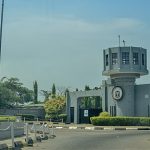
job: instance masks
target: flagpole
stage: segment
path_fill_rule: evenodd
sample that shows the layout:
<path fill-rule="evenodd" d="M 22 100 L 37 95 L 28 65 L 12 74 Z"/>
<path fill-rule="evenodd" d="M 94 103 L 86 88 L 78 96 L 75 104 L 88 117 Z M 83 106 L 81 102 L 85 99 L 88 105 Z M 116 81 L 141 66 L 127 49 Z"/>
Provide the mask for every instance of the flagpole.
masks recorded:
<path fill-rule="evenodd" d="M 1 20 L 0 24 L 1 22 L 0 27 L 0 61 L 1 63 L 1 58 L 2 44 L 2 35 L 3 23 L 3 19 L 4 5 L 4 0 L 2 0 L 2 4 L 1 15 Z"/>

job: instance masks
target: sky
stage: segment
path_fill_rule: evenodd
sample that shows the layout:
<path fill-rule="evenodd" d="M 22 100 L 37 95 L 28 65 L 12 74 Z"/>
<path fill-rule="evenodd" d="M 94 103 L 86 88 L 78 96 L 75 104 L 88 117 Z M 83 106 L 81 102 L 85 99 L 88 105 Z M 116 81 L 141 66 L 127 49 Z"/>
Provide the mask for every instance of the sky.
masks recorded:
<path fill-rule="evenodd" d="M 99 86 L 106 77 L 102 76 L 103 66 L 103 49 L 111 47 L 118 46 L 118 35 L 120 35 L 122 40 L 126 40 L 126 46 L 137 46 L 145 48 L 149 51 L 147 55 L 149 59 L 150 53 L 150 41 L 149 43 L 150 35 L 150 12 L 149 8 L 150 4 L 150 0 L 5 0 L 3 29 L 2 50 L 2 58 L 0 68 L 0 77 L 6 76 L 7 78 L 16 77 L 28 87 L 32 89 L 33 85 L 33 81 L 37 80 L 39 86 L 39 90 L 50 90 L 54 82 L 57 87 L 65 87 L 71 90 L 78 88 L 79 90 L 83 90 L 86 84 L 93 88 Z M 137 80 L 136 84 L 146 83 L 150 83 L 150 75 L 146 75 Z M 148 60 L 148 68 L 150 71 L 150 60 Z"/>

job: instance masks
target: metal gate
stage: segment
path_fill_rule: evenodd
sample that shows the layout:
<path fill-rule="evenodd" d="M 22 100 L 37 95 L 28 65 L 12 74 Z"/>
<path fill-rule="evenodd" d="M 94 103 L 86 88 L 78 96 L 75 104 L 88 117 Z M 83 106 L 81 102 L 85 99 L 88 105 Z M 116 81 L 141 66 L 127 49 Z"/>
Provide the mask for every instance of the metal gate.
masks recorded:
<path fill-rule="evenodd" d="M 88 123 L 86 124 L 92 123 L 90 121 L 90 117 L 97 116 L 101 113 L 99 112 L 102 112 L 102 109 L 80 109 L 79 112 L 79 123 Z"/>
<path fill-rule="evenodd" d="M 70 113 L 71 121 L 70 119 L 71 123 L 74 123 L 74 107 L 70 107 Z"/>

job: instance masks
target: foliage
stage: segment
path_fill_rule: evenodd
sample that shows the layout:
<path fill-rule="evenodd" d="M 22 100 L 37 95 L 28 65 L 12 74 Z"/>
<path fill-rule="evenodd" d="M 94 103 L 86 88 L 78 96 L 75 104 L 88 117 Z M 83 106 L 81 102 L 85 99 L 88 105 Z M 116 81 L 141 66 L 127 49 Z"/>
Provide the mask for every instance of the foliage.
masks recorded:
<path fill-rule="evenodd" d="M 44 105 L 45 109 L 45 110 L 48 116 L 54 117 L 58 118 L 58 115 L 62 112 L 64 111 L 65 107 L 65 97 L 63 96 L 58 96 L 58 97 L 51 99 L 45 102 L 45 107 Z"/>
<path fill-rule="evenodd" d="M 99 116 L 102 117 L 110 117 L 110 114 L 107 112 L 101 112 Z"/>
<path fill-rule="evenodd" d="M 85 97 L 83 101 L 84 105 L 83 103 L 84 106 L 83 107 L 87 109 L 87 108 L 91 108 L 91 104 L 92 105 L 90 97 Z M 90 89 L 91 88 L 87 85 L 85 85 L 85 91 L 89 91 Z"/>
<path fill-rule="evenodd" d="M 3 107 L 7 107 L 15 104 L 16 103 L 22 103 L 26 102 L 33 101 L 33 91 L 28 89 L 29 88 L 23 87 L 23 85 L 19 80 L 18 78 L 13 78 L 15 77 L 10 78 L 4 77 L 0 80 L 0 106 Z"/>
<path fill-rule="evenodd" d="M 54 83 L 52 86 L 52 98 L 55 98 L 56 94 L 56 90 L 55 85 Z"/>
<path fill-rule="evenodd" d="M 51 95 L 51 91 L 41 90 L 41 96 L 42 94 L 45 98 L 44 99 L 44 101 L 47 101 Z"/>
<path fill-rule="evenodd" d="M 15 121 L 16 119 L 16 117 L 14 116 L 0 116 L 0 122 L 11 121 Z"/>
<path fill-rule="evenodd" d="M 38 85 L 36 80 L 33 84 L 34 92 L 34 104 L 37 104 L 38 102 Z"/>
<path fill-rule="evenodd" d="M 63 119 L 63 122 L 66 122 L 67 118 L 67 114 L 62 114 L 58 115 L 59 120 L 60 119 Z"/>
<path fill-rule="evenodd" d="M 102 109 L 102 101 L 101 97 L 97 96 L 87 96 L 89 97 L 85 97 L 81 98 L 80 107 L 80 108 L 87 109 L 95 108 L 98 109 Z M 87 91 L 91 90 L 89 86 L 87 85 L 85 85 L 85 91 Z"/>
<path fill-rule="evenodd" d="M 16 116 L 21 116 L 21 117 L 23 121 L 25 117 L 25 120 L 29 121 L 34 120 L 34 116 L 31 114 L 19 114 Z"/>
<path fill-rule="evenodd" d="M 90 120 L 91 118 L 91 122 L 93 125 L 102 126 L 141 126 L 139 125 L 145 126 L 149 126 L 150 124 L 150 118 L 148 117 L 103 117 L 97 116 L 99 117 L 91 117 Z"/>

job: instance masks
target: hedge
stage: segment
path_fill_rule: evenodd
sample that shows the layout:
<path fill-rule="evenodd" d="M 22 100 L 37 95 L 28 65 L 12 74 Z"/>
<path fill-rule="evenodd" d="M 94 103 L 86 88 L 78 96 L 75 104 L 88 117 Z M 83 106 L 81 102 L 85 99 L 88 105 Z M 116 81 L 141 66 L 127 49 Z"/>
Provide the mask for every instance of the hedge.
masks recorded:
<path fill-rule="evenodd" d="M 90 118 L 91 122 L 93 125 L 102 126 L 149 126 L 150 124 L 150 117 L 103 117 L 97 116 L 99 117 L 92 117 Z"/>
<path fill-rule="evenodd" d="M 0 116 L 0 122 L 13 121 L 17 120 L 16 119 L 16 117 L 14 116 Z"/>
<path fill-rule="evenodd" d="M 62 114 L 58 115 L 59 120 L 60 119 L 63 119 L 63 122 L 66 122 L 67 118 L 67 114 Z"/>
<path fill-rule="evenodd" d="M 23 121 L 25 117 L 25 120 L 29 121 L 33 121 L 35 119 L 33 115 L 31 114 L 19 114 L 16 116 L 21 116 L 21 117 Z"/>

